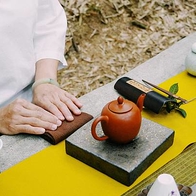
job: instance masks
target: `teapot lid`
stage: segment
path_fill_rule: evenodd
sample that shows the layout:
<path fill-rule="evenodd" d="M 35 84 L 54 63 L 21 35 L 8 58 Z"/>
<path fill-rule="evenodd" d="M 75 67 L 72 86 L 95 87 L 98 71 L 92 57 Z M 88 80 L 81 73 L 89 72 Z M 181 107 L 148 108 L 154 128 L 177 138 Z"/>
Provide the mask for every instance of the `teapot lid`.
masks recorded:
<path fill-rule="evenodd" d="M 125 113 L 130 111 L 130 109 L 131 111 L 133 107 L 132 104 L 130 104 L 123 99 L 123 97 L 119 96 L 117 100 L 118 101 L 112 101 L 109 105 L 108 107 L 110 111 L 114 112 L 115 113 L 120 113 L 118 114 L 122 113 Z"/>

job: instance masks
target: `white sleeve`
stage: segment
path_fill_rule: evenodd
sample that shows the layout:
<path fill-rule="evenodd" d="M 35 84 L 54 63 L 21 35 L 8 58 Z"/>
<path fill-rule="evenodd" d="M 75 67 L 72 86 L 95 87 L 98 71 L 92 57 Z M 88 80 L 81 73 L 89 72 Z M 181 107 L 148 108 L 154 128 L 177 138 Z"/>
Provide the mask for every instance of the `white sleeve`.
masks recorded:
<path fill-rule="evenodd" d="M 37 20 L 35 26 L 34 42 L 35 54 L 36 61 L 46 58 L 50 58 L 58 60 L 64 65 L 66 64 L 65 57 L 64 59 L 65 40 L 67 25 L 67 21 L 65 13 L 58 0 L 38 0 L 39 3 L 38 6 Z"/>

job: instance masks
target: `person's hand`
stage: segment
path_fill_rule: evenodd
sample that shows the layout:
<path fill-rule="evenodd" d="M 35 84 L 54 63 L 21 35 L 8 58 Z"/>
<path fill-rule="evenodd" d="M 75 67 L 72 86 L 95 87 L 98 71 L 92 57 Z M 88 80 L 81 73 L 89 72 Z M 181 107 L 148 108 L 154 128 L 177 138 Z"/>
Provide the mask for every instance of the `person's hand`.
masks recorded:
<path fill-rule="evenodd" d="M 50 84 L 41 84 L 34 88 L 33 95 L 33 103 L 41 107 L 55 115 L 60 120 L 65 120 L 70 121 L 74 120 L 72 113 L 76 115 L 80 115 L 81 114 L 81 110 L 79 109 L 83 106 L 82 105 L 76 97 L 65 91 L 54 85 Z"/>
<path fill-rule="evenodd" d="M 48 112 L 42 108 L 25 100 L 21 99 L 20 99 L 15 100 L 15 101 L 3 108 L 0 108 L 0 133 L 10 135 L 12 135 L 20 133 L 39 134 L 43 134 L 44 133 L 46 129 L 51 130 L 56 130 L 58 126 L 60 126 L 62 123 L 59 119 L 52 114 Z"/>

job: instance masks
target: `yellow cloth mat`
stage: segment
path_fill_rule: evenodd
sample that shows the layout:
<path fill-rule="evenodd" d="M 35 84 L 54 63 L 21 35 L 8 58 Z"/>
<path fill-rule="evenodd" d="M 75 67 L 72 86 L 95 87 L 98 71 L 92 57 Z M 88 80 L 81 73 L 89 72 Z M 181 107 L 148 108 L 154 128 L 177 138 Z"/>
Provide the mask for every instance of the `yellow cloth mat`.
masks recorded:
<path fill-rule="evenodd" d="M 177 184 L 181 184 L 185 186 L 189 186 L 189 187 L 193 186 L 196 182 L 196 142 L 188 147 L 179 155 L 170 161 L 162 167 L 146 178 L 141 182 L 127 192 L 122 195 L 125 196 L 135 196 L 137 195 L 144 189 L 149 185 L 153 183 L 159 175 L 163 173 L 167 173 L 171 174 L 174 178 Z M 196 195 L 196 192 L 194 192 L 194 196 Z"/>
<path fill-rule="evenodd" d="M 172 111 L 171 113 L 164 112 L 159 114 L 158 115 L 152 112 L 146 110 L 143 112 L 143 116 L 149 119 L 165 126 L 174 130 L 175 132 L 174 141 L 173 145 L 144 172 L 135 182 L 132 187 L 148 176 L 154 171 L 155 171 L 169 161 L 175 157 L 183 151 L 187 145 L 196 142 L 196 124 L 195 120 L 196 114 L 196 100 L 191 102 L 180 107 L 186 111 L 188 117 L 184 118 L 176 111 Z M 177 94 L 183 98 L 188 100 L 196 97 L 196 78 L 188 74 L 185 71 L 181 73 L 168 80 L 159 86 L 165 89 L 169 90 L 170 86 L 175 83 L 178 83 L 179 87 L 179 90 Z M 152 83 L 154 81 L 148 81 Z"/>
<path fill-rule="evenodd" d="M 185 109 L 187 113 L 187 117 L 183 118 L 180 114 L 176 112 L 156 114 L 144 110 L 143 115 L 145 117 L 175 130 L 175 138 L 173 146 L 171 147 L 156 161 L 140 176 L 132 186 L 127 187 L 100 172 L 65 154 L 65 150 L 64 141 L 55 146 L 51 146 L 34 155 L 0 174 L 0 195 L 3 196 L 41 196 L 45 195 L 50 196 L 62 196 L 69 195 L 73 196 L 82 195 L 103 195 L 109 195 L 113 196 L 122 194 L 151 174 L 166 163 L 175 157 L 189 144 L 196 141 L 196 127 L 195 123 L 196 109 L 196 100 L 186 105 L 181 106 L 181 108 Z M 178 95 L 184 98 L 189 99 L 196 96 L 196 78 L 190 76 L 185 72 L 183 72 L 160 85 L 160 86 L 168 90 L 173 83 L 178 83 L 180 91 L 179 91 Z"/>

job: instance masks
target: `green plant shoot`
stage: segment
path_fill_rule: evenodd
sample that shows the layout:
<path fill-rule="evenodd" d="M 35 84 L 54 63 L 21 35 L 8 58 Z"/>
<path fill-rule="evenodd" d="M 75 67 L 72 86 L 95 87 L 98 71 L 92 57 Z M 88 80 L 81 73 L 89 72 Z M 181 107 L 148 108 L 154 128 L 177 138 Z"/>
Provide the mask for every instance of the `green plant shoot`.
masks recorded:
<path fill-rule="evenodd" d="M 181 101 L 178 102 L 174 97 L 173 97 L 169 95 L 168 98 L 173 99 L 174 102 L 168 102 L 166 106 L 166 109 L 169 114 L 172 110 L 175 110 L 179 112 L 185 119 L 187 115 L 187 114 L 185 110 L 179 107 L 184 103 Z M 172 85 L 169 90 L 171 93 L 176 94 L 178 93 L 179 89 L 178 83 L 176 83 Z"/>

